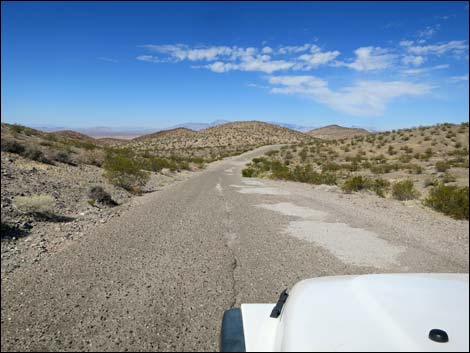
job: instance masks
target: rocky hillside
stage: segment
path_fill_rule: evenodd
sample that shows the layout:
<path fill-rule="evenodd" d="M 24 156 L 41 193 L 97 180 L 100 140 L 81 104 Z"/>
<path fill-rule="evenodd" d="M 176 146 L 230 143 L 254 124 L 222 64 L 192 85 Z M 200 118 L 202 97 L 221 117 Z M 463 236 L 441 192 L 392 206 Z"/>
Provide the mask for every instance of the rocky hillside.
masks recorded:
<path fill-rule="evenodd" d="M 289 129 L 266 123 L 254 121 L 248 122 L 239 122 L 229 123 L 209 128 L 199 131 L 193 131 L 186 129 L 178 129 L 158 132 L 154 134 L 142 136 L 128 143 L 127 147 L 152 154 L 157 155 L 163 155 L 167 156 L 172 155 L 182 156 L 190 158 L 202 158 L 207 161 L 241 153 L 263 145 L 296 143 L 312 141 L 312 137 L 300 132 L 294 131 Z"/>
<path fill-rule="evenodd" d="M 337 125 L 329 125 L 327 126 L 311 130 L 307 133 L 311 136 L 322 139 L 331 140 L 349 138 L 356 136 L 361 136 L 369 134 L 370 132 L 364 129 L 360 128 L 350 128 L 344 127 Z"/>
<path fill-rule="evenodd" d="M 262 158 L 255 159 L 244 171 L 244 175 L 290 180 L 315 184 L 339 185 L 345 192 L 370 191 L 382 197 L 416 201 L 458 218 L 468 218 L 469 154 L 469 124 L 463 123 L 458 125 L 445 123 L 433 126 L 391 131 L 335 140 L 317 140 L 313 142 L 290 145 L 268 154 Z"/>
<path fill-rule="evenodd" d="M 105 147 L 98 141 L 85 135 L 71 131 L 47 133 L 19 125 L 1 124 L 1 233 L 2 275 L 25 263 L 37 261 L 44 253 L 54 251 L 64 246 L 68 241 L 85 236 L 90 227 L 116 216 L 130 204 L 135 195 L 154 191 L 190 175 L 189 169 L 195 169 L 196 166 L 186 161 L 157 158 L 152 159 L 120 149 Z"/>
<path fill-rule="evenodd" d="M 187 128 L 173 128 L 175 129 L 163 130 L 154 133 L 141 136 L 138 137 L 133 139 L 135 141 L 150 141 L 153 139 L 158 139 L 164 137 L 179 136 L 184 138 L 192 135 L 196 132 L 195 131 Z"/>

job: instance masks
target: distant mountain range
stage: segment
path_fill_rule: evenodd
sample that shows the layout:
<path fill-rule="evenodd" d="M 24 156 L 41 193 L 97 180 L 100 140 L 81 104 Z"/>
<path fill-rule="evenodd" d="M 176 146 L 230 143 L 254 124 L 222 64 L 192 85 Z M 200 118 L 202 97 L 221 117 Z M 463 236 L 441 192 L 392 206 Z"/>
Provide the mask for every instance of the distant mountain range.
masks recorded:
<path fill-rule="evenodd" d="M 101 126 L 85 128 L 72 128 L 69 126 L 37 125 L 31 125 L 35 128 L 47 132 L 54 132 L 64 130 L 71 130 L 93 137 L 98 138 L 109 137 L 114 138 L 131 139 L 140 136 L 155 133 L 159 131 L 182 128 L 198 131 L 232 122 L 233 121 L 221 120 L 216 120 L 209 123 L 203 123 L 191 122 L 179 124 L 163 128 L 133 127 L 111 127 Z M 293 130 L 303 132 L 308 132 L 319 127 L 317 126 L 305 126 L 296 124 L 270 121 L 268 123 Z M 375 130 L 368 128 L 370 132 Z"/>

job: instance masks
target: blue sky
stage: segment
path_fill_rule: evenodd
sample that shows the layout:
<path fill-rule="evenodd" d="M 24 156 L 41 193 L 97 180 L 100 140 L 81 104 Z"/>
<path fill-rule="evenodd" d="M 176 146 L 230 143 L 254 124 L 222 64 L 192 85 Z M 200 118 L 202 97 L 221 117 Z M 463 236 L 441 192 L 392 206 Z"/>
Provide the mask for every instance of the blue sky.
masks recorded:
<path fill-rule="evenodd" d="M 468 43 L 469 14 L 468 2 L 225 2 L 105 2 L 2 2 L 2 45 L 1 85 L 2 121 L 29 125 L 139 127 L 164 127 L 186 122 L 208 122 L 219 119 L 275 121 L 312 126 L 334 123 L 385 129 L 447 122 L 460 122 L 469 120 Z"/>

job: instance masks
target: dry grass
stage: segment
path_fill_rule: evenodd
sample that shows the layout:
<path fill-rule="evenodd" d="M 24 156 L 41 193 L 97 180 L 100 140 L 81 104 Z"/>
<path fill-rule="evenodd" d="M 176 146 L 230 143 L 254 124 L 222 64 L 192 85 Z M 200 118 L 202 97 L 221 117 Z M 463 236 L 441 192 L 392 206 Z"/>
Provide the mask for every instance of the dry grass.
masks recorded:
<path fill-rule="evenodd" d="M 54 213 L 55 201 L 53 197 L 49 195 L 33 195 L 31 196 L 17 196 L 14 201 L 15 207 L 22 212 L 27 214 L 45 216 L 51 217 Z"/>

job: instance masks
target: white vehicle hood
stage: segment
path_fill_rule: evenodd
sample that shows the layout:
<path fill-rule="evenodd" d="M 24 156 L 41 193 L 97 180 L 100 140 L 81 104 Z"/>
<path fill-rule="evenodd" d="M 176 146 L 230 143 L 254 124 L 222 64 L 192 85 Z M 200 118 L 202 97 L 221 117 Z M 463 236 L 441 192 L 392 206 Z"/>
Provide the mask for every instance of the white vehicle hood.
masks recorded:
<path fill-rule="evenodd" d="M 275 304 L 252 304 L 242 305 L 242 312 L 246 347 L 247 351 L 443 351 L 469 351 L 469 274 L 388 274 L 376 275 L 325 277 L 303 281 L 294 286 L 279 318 L 275 319 L 268 317 Z M 445 343 L 435 342 L 428 338 L 431 329 L 442 329 L 449 335 L 449 341 Z"/>

